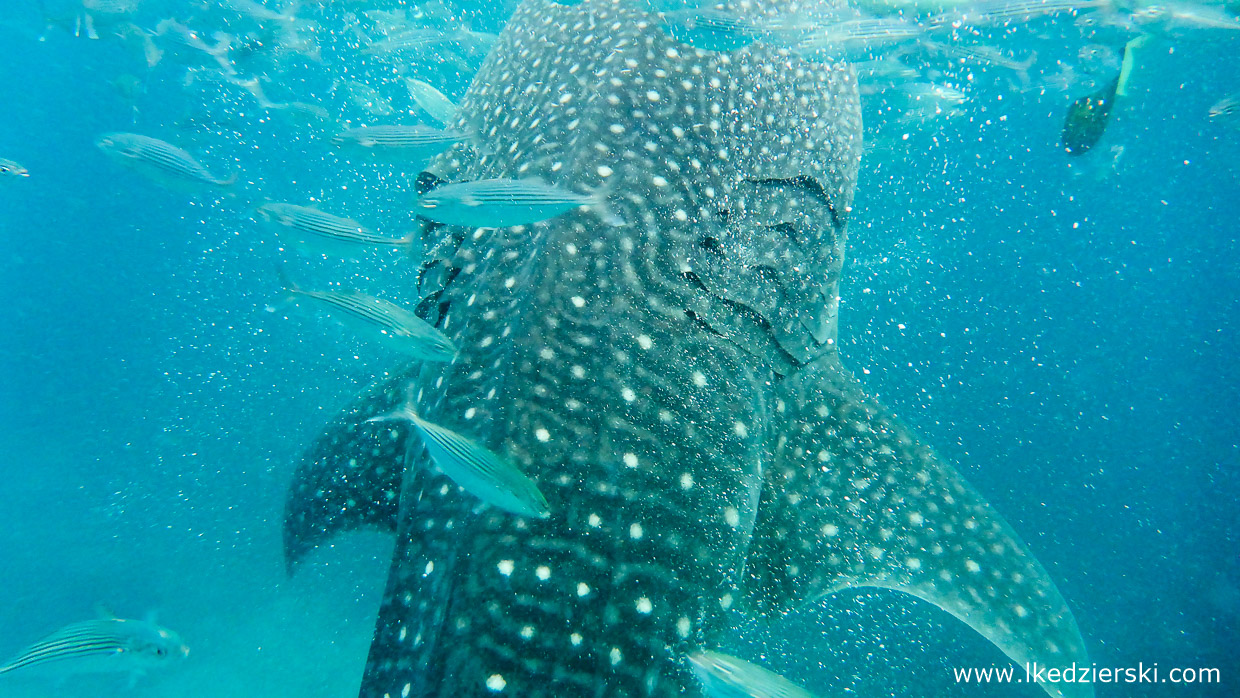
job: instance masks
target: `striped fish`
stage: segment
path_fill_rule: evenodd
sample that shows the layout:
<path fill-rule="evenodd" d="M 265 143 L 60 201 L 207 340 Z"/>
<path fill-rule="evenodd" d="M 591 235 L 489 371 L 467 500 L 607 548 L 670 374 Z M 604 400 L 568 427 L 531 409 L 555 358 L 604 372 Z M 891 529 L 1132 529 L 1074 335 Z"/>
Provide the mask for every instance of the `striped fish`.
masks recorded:
<path fill-rule="evenodd" d="M 688 656 L 691 669 L 703 684 L 707 698 L 814 698 L 811 694 L 781 676 L 752 663 L 716 651 L 700 650 Z"/>
<path fill-rule="evenodd" d="M 1208 115 L 1211 119 L 1222 117 L 1232 118 L 1240 116 L 1240 93 L 1223 98 L 1211 106 L 1208 111 Z"/>
<path fill-rule="evenodd" d="M 1027 58 L 1019 61 L 1004 55 L 1000 49 L 987 45 L 979 45 L 944 43 L 923 40 L 922 45 L 931 50 L 942 54 L 954 60 L 976 62 L 1012 71 L 1027 78 L 1027 72 L 1036 63 L 1037 57 L 1036 52 L 1031 52 Z"/>
<path fill-rule="evenodd" d="M 227 179 L 216 177 L 185 150 L 164 141 L 135 133 L 114 132 L 105 134 L 96 140 L 96 145 L 105 153 L 120 163 L 162 184 L 174 187 L 186 185 L 207 185 L 224 187 L 233 183 L 235 176 Z"/>
<path fill-rule="evenodd" d="M 623 225 L 624 221 L 609 209 L 604 191 L 583 195 L 546 183 L 539 179 L 501 179 L 467 181 L 445 185 L 429 191 L 420 198 L 415 207 L 417 214 L 424 218 L 445 224 L 473 227 L 505 227 L 535 223 L 553 218 L 576 208 L 588 207 L 605 222 L 614 226 Z"/>
<path fill-rule="evenodd" d="M 730 11 L 705 7 L 694 7 L 670 10 L 660 14 L 666 34 L 677 41 L 704 50 L 727 52 L 739 49 L 749 45 L 761 37 L 764 32 L 749 19 Z"/>
<path fill-rule="evenodd" d="M 110 15 L 122 15 L 131 14 L 137 10 L 140 4 L 139 0 L 82 0 L 83 9 L 96 13 Z"/>
<path fill-rule="evenodd" d="M 796 47 L 801 54 L 824 54 L 836 58 L 872 57 L 881 50 L 910 44 L 921 35 L 921 28 L 915 24 L 898 18 L 866 18 L 847 21 L 821 26 Z"/>
<path fill-rule="evenodd" d="M 67 625 L 28 647 L 0 667 L 0 674 L 43 667 L 62 673 L 135 672 L 187 657 L 190 650 L 176 633 L 148 621 L 114 618 L 101 618 Z"/>
<path fill-rule="evenodd" d="M 332 87 L 333 92 L 339 90 L 343 92 L 347 100 L 355 106 L 363 110 L 372 117 L 384 117 L 389 116 L 395 112 L 388 97 L 384 96 L 380 91 L 365 83 L 354 80 L 337 80 Z"/>
<path fill-rule="evenodd" d="M 295 302 L 299 297 L 315 301 L 321 309 L 368 340 L 377 341 L 392 349 L 425 361 L 450 362 L 457 355 L 457 348 L 449 338 L 436 328 L 407 310 L 389 301 L 348 289 L 320 291 L 302 289 L 285 278 L 285 292 L 291 302 Z"/>
<path fill-rule="evenodd" d="M 445 125 L 455 120 L 458 106 L 439 90 L 430 84 L 415 78 L 406 78 L 406 83 L 409 94 L 414 103 L 436 121 Z"/>
<path fill-rule="evenodd" d="M 1075 14 L 1079 12 L 1096 8 L 1105 8 L 1111 5 L 1112 0 L 982 0 L 978 2 L 965 4 L 951 10 L 927 19 L 926 24 L 931 27 L 939 27 L 949 25 L 956 27 L 972 27 L 1002 25 L 1063 13 Z"/>
<path fill-rule="evenodd" d="M 376 247 L 387 247 L 400 248 L 412 253 L 415 247 L 415 233 L 402 238 L 390 238 L 378 234 L 354 220 L 323 212 L 315 208 L 286 203 L 267 202 L 258 206 L 256 210 L 260 217 L 279 226 L 279 235 L 302 252 L 314 255 L 322 255 L 353 259 L 362 253 Z"/>
<path fill-rule="evenodd" d="M 10 159 L 0 158 L 0 176 L 11 176 L 28 177 L 29 173 L 26 167 Z"/>
<path fill-rule="evenodd" d="M 374 41 L 361 50 L 363 54 L 380 56 L 409 51 L 421 51 L 441 46 L 458 40 L 460 32 L 448 32 L 438 29 L 417 27 L 395 34 L 383 39 Z"/>
<path fill-rule="evenodd" d="M 546 499 L 534 482 L 508 461 L 475 441 L 446 428 L 427 421 L 418 416 L 410 403 L 391 413 L 373 418 L 367 421 L 410 421 L 417 429 L 433 461 L 444 473 L 461 487 L 483 501 L 513 514 L 543 518 L 549 515 L 550 509 Z"/>
<path fill-rule="evenodd" d="M 379 126 L 360 127 L 349 129 L 333 137 L 332 141 L 335 146 L 374 153 L 386 152 L 417 160 L 425 160 L 437 155 L 453 145 L 466 141 L 469 137 L 460 133 L 419 125 L 408 126 L 402 125 L 377 125 Z"/>

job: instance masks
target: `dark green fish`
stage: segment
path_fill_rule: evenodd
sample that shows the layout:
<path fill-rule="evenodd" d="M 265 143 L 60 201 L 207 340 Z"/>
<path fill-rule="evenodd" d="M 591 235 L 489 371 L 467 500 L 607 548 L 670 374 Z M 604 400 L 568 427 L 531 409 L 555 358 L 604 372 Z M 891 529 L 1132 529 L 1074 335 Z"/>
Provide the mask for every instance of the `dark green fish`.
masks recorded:
<path fill-rule="evenodd" d="M 1062 135 L 1062 142 L 1069 155 L 1081 155 L 1098 143 L 1106 129 L 1112 109 L 1117 97 L 1125 96 L 1125 90 L 1133 65 L 1133 50 L 1143 44 L 1146 37 L 1130 40 L 1124 48 L 1120 72 L 1113 80 L 1100 90 L 1078 99 L 1071 104 L 1066 115 Z"/>
<path fill-rule="evenodd" d="M 1119 81 L 1118 75 L 1108 85 L 1094 93 L 1078 99 L 1070 105 L 1065 119 L 1062 137 L 1063 146 L 1070 155 L 1080 155 L 1088 151 L 1099 141 L 1106 129 L 1115 99 Z"/>

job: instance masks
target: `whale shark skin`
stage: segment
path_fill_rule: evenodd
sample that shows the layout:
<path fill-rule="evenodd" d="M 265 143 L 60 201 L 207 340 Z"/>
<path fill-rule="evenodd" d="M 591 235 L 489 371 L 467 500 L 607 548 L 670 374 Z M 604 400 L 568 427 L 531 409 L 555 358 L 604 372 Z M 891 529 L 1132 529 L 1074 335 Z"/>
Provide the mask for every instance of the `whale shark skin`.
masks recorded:
<path fill-rule="evenodd" d="M 673 696 L 701 694 L 685 659 L 693 650 L 726 644 L 734 613 L 777 615 L 854 587 L 886 587 L 924 599 L 967 623 L 1016 662 L 1052 667 L 1088 664 L 1082 637 L 1062 595 L 1016 533 L 954 469 L 864 390 L 841 363 L 835 343 L 838 284 L 862 142 L 857 83 L 846 64 L 808 63 L 786 49 L 757 42 L 727 53 L 700 49 L 671 38 L 644 1 L 588 0 L 572 5 L 526 0 L 515 13 L 463 100 L 455 127 L 486 140 L 484 151 L 462 143 L 430 163 L 419 186 L 496 177 L 536 177 L 580 192 L 603 191 L 626 225 L 612 227 L 585 210 L 529 226 L 493 230 L 428 225 L 419 312 L 450 335 L 462 352 L 453 365 L 405 365 L 374 384 L 330 423 L 299 464 L 288 494 L 284 535 L 288 569 L 333 535 L 366 525 L 393 532 L 397 541 L 361 687 L 362 698 L 477 696 Z M 547 520 L 518 517 L 481 504 L 437 471 L 407 425 L 366 422 L 410 397 L 422 417 L 487 444 L 535 479 L 552 507 Z M 1091 697 L 1089 685 L 1043 682 L 1048 695 L 1067 698 Z M 773 17 L 790 9 L 779 2 L 745 2 L 735 10 Z"/>

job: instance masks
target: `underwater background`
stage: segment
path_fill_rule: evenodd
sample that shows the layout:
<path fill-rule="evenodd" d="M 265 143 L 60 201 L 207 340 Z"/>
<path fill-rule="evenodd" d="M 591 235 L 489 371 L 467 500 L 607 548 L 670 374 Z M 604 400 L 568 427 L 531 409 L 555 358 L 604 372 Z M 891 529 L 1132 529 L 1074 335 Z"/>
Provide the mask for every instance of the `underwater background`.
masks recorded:
<path fill-rule="evenodd" d="M 391 168 L 360 165 L 329 153 L 325 137 L 271 117 L 222 87 L 185 86 L 186 65 L 137 66 L 129 47 L 50 26 L 35 3 L 0 0 L 0 156 L 20 161 L 32 176 L 0 179 L 0 613 L 0 655 L 9 655 L 56 627 L 93 616 L 99 603 L 129 618 L 155 612 L 193 648 L 187 662 L 128 684 L 125 676 L 73 676 L 69 686 L 103 696 L 355 696 L 390 558 L 389 537 L 355 532 L 320 551 L 291 579 L 281 559 L 281 512 L 293 465 L 327 419 L 398 359 L 313 317 L 278 308 L 281 266 L 306 276 L 329 273 L 281 252 L 243 205 L 168 190 L 110 162 L 92 143 L 103 131 L 130 130 L 171 139 L 274 199 L 322 198 L 394 230 L 411 224 L 412 179 Z M 1098 696 L 1235 696 L 1240 689 L 1240 533 L 1240 130 L 1206 116 L 1211 105 L 1240 89 L 1240 32 L 1208 40 L 1151 43 L 1098 148 L 1074 158 L 1059 146 L 1064 110 L 1085 89 L 1013 91 L 979 79 L 957 117 L 909 126 L 867 102 L 867 149 L 850 222 L 840 313 L 841 354 L 866 386 L 950 460 L 1017 530 L 1063 591 L 1097 665 L 1219 668 L 1218 685 L 1098 685 Z M 1036 686 L 956 685 L 950 667 L 1007 665 L 1001 652 L 945 612 L 894 592 L 867 589 L 825 599 L 816 610 L 745 631 L 768 665 L 823 696 L 1040 696 Z M 412 305 L 416 266 L 394 255 L 328 270 Z M 498 32 L 511 6 L 457 4 L 476 30 Z M 48 683 L 14 678 L 0 682 L 0 696 L 45 696 Z M 331 103 L 330 89 L 293 64 L 287 78 Z M 472 77 L 454 68 L 438 74 L 446 92 L 461 95 Z M 114 80 L 140 74 L 145 92 L 135 100 L 119 95 Z M 184 14 L 181 3 L 149 3 L 142 10 L 154 19 Z"/>

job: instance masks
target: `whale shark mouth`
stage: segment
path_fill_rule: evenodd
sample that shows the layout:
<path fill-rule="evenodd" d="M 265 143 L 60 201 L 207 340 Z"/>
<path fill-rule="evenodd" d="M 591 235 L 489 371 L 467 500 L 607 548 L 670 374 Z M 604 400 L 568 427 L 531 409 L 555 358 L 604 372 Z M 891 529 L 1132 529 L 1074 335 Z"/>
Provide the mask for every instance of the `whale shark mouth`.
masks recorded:
<path fill-rule="evenodd" d="M 929 601 L 967 623 L 1015 660 L 1053 667 L 1087 662 L 1082 637 L 1060 593 L 1018 536 L 959 474 L 862 389 L 840 363 L 835 343 L 838 284 L 861 143 L 858 89 L 848 66 L 809 63 L 782 48 L 757 42 L 725 53 L 696 48 L 670 37 L 644 1 L 588 0 L 573 5 L 527 0 L 518 8 L 461 104 L 455 129 L 481 135 L 486 152 L 462 143 L 430 163 L 418 187 L 488 178 L 537 178 L 579 191 L 605 191 L 626 226 L 610 226 L 581 211 L 530 226 L 485 230 L 428 224 L 418 312 L 450 336 L 462 352 L 451 366 L 410 364 L 369 388 L 329 424 L 301 461 L 288 494 L 284 530 L 288 569 L 333 535 L 365 525 L 393 532 L 397 542 L 362 684 L 361 696 L 680 696 L 700 693 L 685 657 L 728 641 L 733 613 L 779 614 L 852 587 L 889 587 Z M 402 403 L 408 390 L 423 417 L 487 444 L 537 481 L 553 512 L 543 521 L 483 507 L 434 468 L 408 425 L 366 422 Z M 1050 696 L 1092 696 L 1089 685 L 1043 683 Z M 753 12 L 779 13 L 780 2 L 752 2 Z"/>

